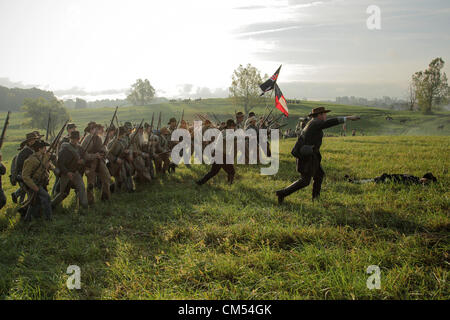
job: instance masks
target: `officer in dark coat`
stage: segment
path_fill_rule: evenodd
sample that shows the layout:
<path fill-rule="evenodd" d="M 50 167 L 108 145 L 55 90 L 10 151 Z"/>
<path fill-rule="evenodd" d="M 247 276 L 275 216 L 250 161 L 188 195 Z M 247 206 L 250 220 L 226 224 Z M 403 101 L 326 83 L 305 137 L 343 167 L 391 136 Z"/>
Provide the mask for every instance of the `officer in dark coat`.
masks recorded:
<path fill-rule="evenodd" d="M 324 176 L 324 172 L 321 165 L 321 160 L 320 147 L 322 143 L 323 134 L 322 130 L 345 122 L 348 120 L 357 120 L 360 118 L 356 116 L 339 117 L 327 120 L 327 113 L 332 110 L 327 110 L 323 107 L 313 108 L 309 116 L 313 118 L 306 124 L 299 139 L 303 139 L 303 145 L 312 146 L 313 151 L 312 155 L 302 156 L 296 159 L 297 171 L 301 174 L 301 178 L 286 188 L 276 191 L 279 205 L 283 202 L 284 198 L 292 193 L 309 185 L 312 178 L 314 181 L 312 195 L 313 200 L 319 197 L 321 188 L 322 181 Z"/>

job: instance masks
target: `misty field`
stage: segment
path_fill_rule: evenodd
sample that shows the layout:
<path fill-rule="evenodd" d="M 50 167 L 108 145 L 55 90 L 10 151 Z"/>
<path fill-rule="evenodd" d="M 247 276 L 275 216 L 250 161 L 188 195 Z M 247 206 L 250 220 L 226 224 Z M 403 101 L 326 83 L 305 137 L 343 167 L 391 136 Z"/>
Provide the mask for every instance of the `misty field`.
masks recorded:
<path fill-rule="evenodd" d="M 276 176 L 260 176 L 258 166 L 238 165 L 235 183 L 231 186 L 226 184 L 223 172 L 202 187 L 195 186 L 194 181 L 208 171 L 208 165 L 180 166 L 174 175 L 158 179 L 147 185 L 138 185 L 135 194 L 114 194 L 111 204 L 97 203 L 87 215 L 79 216 L 75 208 L 73 193 L 65 200 L 63 209 L 56 211 L 52 222 L 37 220 L 29 224 L 21 223 L 10 200 L 11 187 L 5 176 L 4 187 L 9 202 L 0 215 L 0 298 L 5 299 L 450 299 L 450 288 L 448 282 L 449 263 L 450 197 L 450 137 L 381 136 L 367 137 L 326 137 L 323 146 L 323 165 L 327 175 L 323 185 L 322 202 L 312 203 L 310 186 L 288 197 L 282 206 L 278 206 L 274 191 L 293 182 L 297 177 L 294 160 L 289 153 L 295 139 L 281 141 L 280 170 Z M 346 182 L 343 175 L 362 178 L 375 177 L 385 172 L 421 175 L 431 171 L 438 179 L 438 183 L 431 186 L 377 185 L 373 184 L 357 185 Z M 66 269 L 69 265 L 78 265 L 81 269 L 81 290 L 68 290 Z M 369 290 L 366 286 L 368 265 L 378 265 L 381 270 L 381 290 Z"/>

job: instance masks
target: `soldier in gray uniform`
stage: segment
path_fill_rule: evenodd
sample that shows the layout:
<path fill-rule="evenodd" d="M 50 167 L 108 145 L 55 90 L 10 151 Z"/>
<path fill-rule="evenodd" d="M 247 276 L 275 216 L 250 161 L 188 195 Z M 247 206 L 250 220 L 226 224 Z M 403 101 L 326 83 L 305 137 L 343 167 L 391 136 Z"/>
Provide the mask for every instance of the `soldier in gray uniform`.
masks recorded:
<path fill-rule="evenodd" d="M 340 117 L 327 120 L 327 114 L 331 110 L 327 110 L 323 107 L 319 107 L 313 109 L 309 116 L 313 117 L 304 128 L 301 135 L 298 139 L 296 146 L 308 146 L 312 148 L 312 154 L 303 155 L 296 159 L 297 170 L 301 175 L 300 179 L 289 186 L 276 192 L 278 199 L 278 203 L 281 204 L 286 196 L 309 185 L 312 178 L 314 180 L 312 194 L 313 200 L 318 198 L 320 195 L 322 181 L 324 176 L 324 172 L 321 165 L 321 160 L 320 147 L 322 143 L 323 134 L 322 130 L 339 124 L 344 123 L 348 120 L 359 120 L 359 117 L 355 116 Z"/>
<path fill-rule="evenodd" d="M 57 166 L 60 173 L 60 191 L 52 202 L 52 207 L 54 208 L 62 202 L 69 194 L 71 188 L 74 188 L 78 197 L 80 208 L 83 210 L 88 208 L 88 203 L 85 185 L 82 176 L 83 175 L 85 162 L 84 157 L 84 153 L 79 143 L 80 139 L 80 135 L 79 131 L 72 131 L 70 135 L 70 142 L 62 143 L 60 151 L 58 155 Z"/>

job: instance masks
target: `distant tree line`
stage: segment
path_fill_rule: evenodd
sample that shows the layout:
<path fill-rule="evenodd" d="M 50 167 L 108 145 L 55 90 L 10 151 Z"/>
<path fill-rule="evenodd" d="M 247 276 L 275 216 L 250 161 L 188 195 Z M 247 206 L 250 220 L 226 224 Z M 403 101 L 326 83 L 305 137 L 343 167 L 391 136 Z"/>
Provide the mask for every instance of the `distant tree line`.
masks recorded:
<path fill-rule="evenodd" d="M 385 96 L 381 98 L 369 99 L 361 97 L 349 96 L 351 97 L 345 96 L 340 97 L 336 97 L 335 103 L 339 104 L 348 105 L 355 105 L 362 106 L 377 107 L 393 109 L 397 109 L 399 110 L 407 108 L 407 101 L 405 100 Z"/>
<path fill-rule="evenodd" d="M 67 108 L 72 109 L 96 108 L 110 107 L 115 106 L 120 106 L 129 105 L 129 102 L 125 99 L 106 99 L 91 101 L 84 101 L 86 100 L 79 98 L 74 99 L 70 99 L 64 100 L 64 104 Z"/>
<path fill-rule="evenodd" d="M 0 111 L 20 111 L 20 109 L 24 104 L 24 99 L 32 99 L 43 98 L 49 100 L 56 99 L 52 91 L 46 91 L 35 88 L 28 89 L 12 88 L 11 89 L 6 87 L 0 86 Z"/>

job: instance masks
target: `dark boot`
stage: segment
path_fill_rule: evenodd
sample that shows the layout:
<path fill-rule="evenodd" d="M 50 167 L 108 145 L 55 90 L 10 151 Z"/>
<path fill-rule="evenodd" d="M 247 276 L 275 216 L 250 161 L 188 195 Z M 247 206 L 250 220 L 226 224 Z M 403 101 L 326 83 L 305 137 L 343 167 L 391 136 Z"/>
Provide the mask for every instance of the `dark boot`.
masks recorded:
<path fill-rule="evenodd" d="M 283 190 L 278 190 L 277 189 L 276 194 L 278 198 L 278 204 L 281 205 L 283 203 L 285 195 L 284 197 L 284 195 Z"/>

